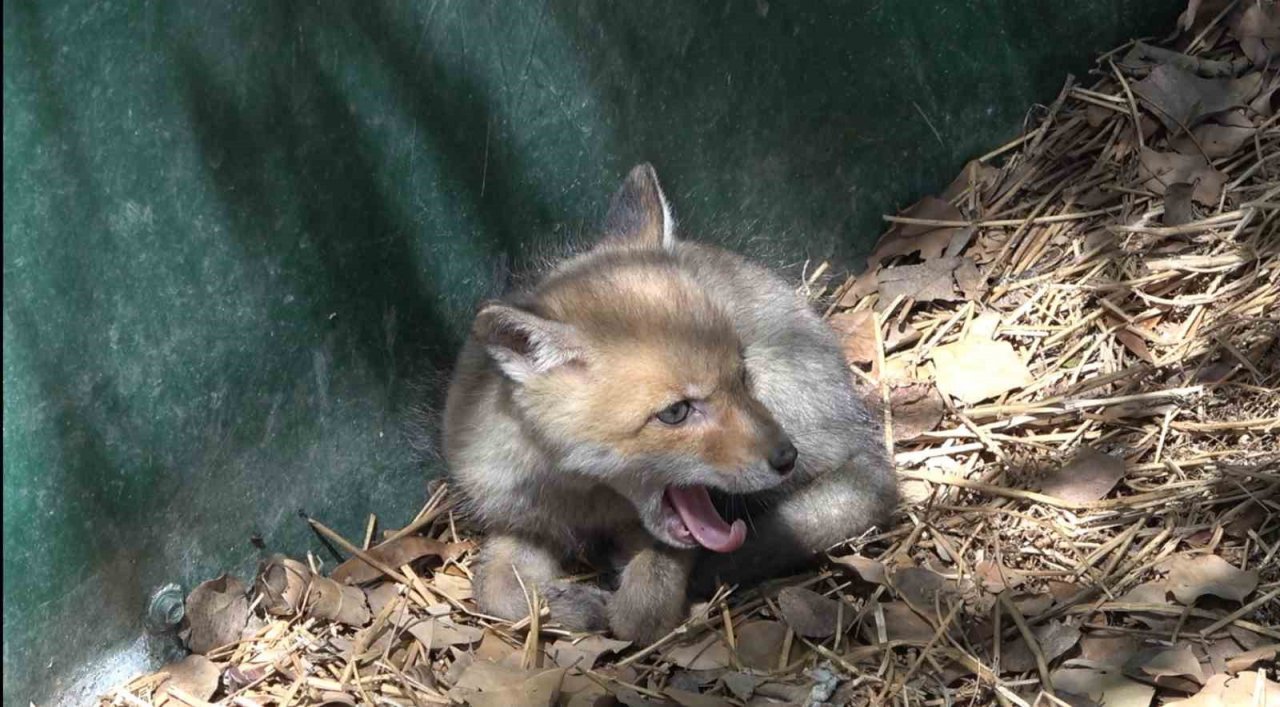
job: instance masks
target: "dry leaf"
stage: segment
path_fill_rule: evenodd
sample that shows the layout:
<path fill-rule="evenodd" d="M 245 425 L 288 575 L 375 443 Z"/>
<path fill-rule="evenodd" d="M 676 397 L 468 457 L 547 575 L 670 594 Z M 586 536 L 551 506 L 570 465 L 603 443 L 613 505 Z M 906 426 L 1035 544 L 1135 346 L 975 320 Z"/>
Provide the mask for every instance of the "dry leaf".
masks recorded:
<path fill-rule="evenodd" d="M 869 364 L 878 358 L 875 314 L 870 308 L 858 311 L 844 312 L 830 318 L 829 323 L 840 337 L 846 361 L 851 364 Z"/>
<path fill-rule="evenodd" d="M 1042 482 L 1041 493 L 1074 503 L 1084 503 L 1100 500 L 1110 492 L 1125 473 L 1125 465 L 1124 460 L 1099 452 L 1089 447 L 1082 447 L 1071 461 L 1048 475 Z"/>
<path fill-rule="evenodd" d="M 160 672 L 168 673 L 169 677 L 160 689 L 158 694 L 167 695 L 166 688 L 172 686 L 198 699 L 207 701 L 213 696 L 218 687 L 221 671 L 217 665 L 201 655 L 190 655 L 179 661 L 161 667 Z M 171 704 L 176 705 L 185 704 L 180 700 L 170 698 L 160 700 L 159 704 Z"/>
<path fill-rule="evenodd" d="M 822 639 L 835 634 L 839 608 L 839 602 L 807 589 L 798 587 L 787 587 L 780 591 L 777 598 L 782 615 L 788 624 L 798 634 L 807 638 Z"/>
<path fill-rule="evenodd" d="M 918 251 L 923 261 L 941 257 L 954 238 L 963 237 L 968 228 L 962 227 L 894 224 L 882 237 L 868 260 L 869 269 L 876 266 L 885 259 Z M 912 218 L 945 221 L 964 221 L 963 216 L 958 209 L 946 201 L 929 195 L 902 212 L 902 216 Z"/>
<path fill-rule="evenodd" d="M 601 655 L 607 653 L 618 653 L 632 644 L 627 641 L 611 639 L 598 635 L 590 635 L 576 641 L 571 641 L 566 639 L 558 640 L 547 647 L 548 654 L 557 665 L 567 668 L 575 667 L 581 670 L 589 670 L 593 668 Z"/>
<path fill-rule="evenodd" d="M 484 638 L 484 630 L 478 627 L 459 624 L 445 616 L 415 622 L 405 627 L 427 650 L 435 649 L 453 646 L 474 644 Z"/>
<path fill-rule="evenodd" d="M 1211 79 L 1201 78 L 1186 70 L 1167 64 L 1162 64 L 1155 67 L 1147 77 L 1132 86 L 1132 91 L 1154 109 L 1154 114 L 1172 135 L 1183 129 L 1191 129 L 1209 115 L 1233 108 L 1246 106 L 1262 87 L 1262 75 L 1256 72 L 1237 79 Z"/>
<path fill-rule="evenodd" d="M 779 621 L 758 620 L 745 623 L 736 629 L 737 656 L 743 667 L 757 670 L 770 671 L 775 669 L 780 651 L 785 639 L 787 627 Z"/>
<path fill-rule="evenodd" d="M 1163 677 L 1188 677 L 1200 684 L 1204 684 L 1205 678 L 1199 662 L 1188 644 L 1177 648 L 1156 651 L 1146 655 L 1142 655 L 1135 660 L 1133 667 L 1145 674 L 1158 679 Z M 1157 679 L 1158 685 L 1162 683 Z"/>
<path fill-rule="evenodd" d="M 884 617 L 884 627 L 887 640 L 891 642 L 899 641 L 910 644 L 923 645 L 933 639 L 937 630 L 903 601 L 896 601 L 880 604 Z M 875 644 L 880 643 L 877 622 L 873 615 L 862 623 L 862 630 L 867 642 Z"/>
<path fill-rule="evenodd" d="M 1125 635 L 1100 635 L 1096 633 L 1090 633 L 1082 638 L 1080 643 L 1083 659 L 1104 665 L 1124 665 L 1138 652 L 1139 644 L 1137 640 L 1131 636 Z"/>
<path fill-rule="evenodd" d="M 398 599 L 402 594 L 400 585 L 390 582 L 385 582 L 364 589 L 365 596 L 371 613 L 376 616 L 382 612 L 386 605 Z"/>
<path fill-rule="evenodd" d="M 1273 515 L 1257 502 L 1248 501 L 1249 506 L 1238 514 L 1224 526 L 1224 531 L 1227 535 L 1238 538 L 1248 537 L 1250 531 L 1258 531 Z"/>
<path fill-rule="evenodd" d="M 203 654 L 223 645 L 238 641 L 249 619 L 249 604 L 244 583 L 232 576 L 224 574 L 217 578 L 201 583 L 186 598 L 183 637 L 189 649 L 194 653 Z"/>
<path fill-rule="evenodd" d="M 474 659 L 501 663 L 508 659 L 514 654 L 517 658 L 517 664 L 523 657 L 522 652 L 524 648 L 510 645 L 493 632 L 485 630 L 478 646 L 473 650 Z M 428 628 L 423 628 L 424 635 L 428 630 L 433 634 L 435 630 Z M 560 667 L 571 667 L 562 663 L 557 662 Z M 551 646 L 547 646 L 548 655 L 551 655 Z"/>
<path fill-rule="evenodd" d="M 951 596 L 955 587 L 940 575 L 928 569 L 916 567 L 906 567 L 894 571 L 891 577 L 891 583 L 895 591 L 916 611 L 935 620 L 948 609 Z"/>
<path fill-rule="evenodd" d="M 314 576 L 311 583 L 307 612 L 311 616 L 327 619 L 353 626 L 363 626 L 369 623 L 372 617 L 363 592 L 357 587 L 340 584 L 329 578 Z"/>
<path fill-rule="evenodd" d="M 261 604 L 269 613 L 280 616 L 288 616 L 298 613 L 302 606 L 302 600 L 313 575 L 307 565 L 280 555 L 273 555 L 262 563 L 254 586 L 262 598 Z"/>
<path fill-rule="evenodd" d="M 1033 627 L 1032 633 L 1040 647 L 1045 659 L 1050 662 L 1064 654 L 1080 640 L 1081 634 L 1078 628 L 1061 622 L 1052 621 Z M 1006 647 L 1002 655 L 1001 664 L 1002 672 L 1026 672 L 1036 669 L 1036 658 L 1027 644 L 1020 636 Z"/>
<path fill-rule="evenodd" d="M 1269 65 L 1274 69 L 1274 59 L 1280 57 L 1280 9 L 1272 2 L 1248 2 L 1243 5 L 1243 12 L 1238 13 L 1231 25 L 1231 33 L 1238 41 L 1242 50 L 1257 67 L 1262 68 Z"/>
<path fill-rule="evenodd" d="M 968 188 L 975 188 L 980 191 L 989 188 L 999 178 L 1000 169 L 975 160 L 970 160 L 941 195 L 941 199 L 947 202 L 951 202 Z"/>
<path fill-rule="evenodd" d="M 692 670 L 708 670 L 728 667 L 730 654 L 729 650 L 718 634 L 712 633 L 693 643 L 674 646 L 664 652 L 665 657 L 677 666 Z"/>
<path fill-rule="evenodd" d="M 567 671 L 562 681 L 559 700 L 559 704 L 568 707 L 602 707 L 615 704 L 608 690 L 597 682 L 584 674 Z"/>
<path fill-rule="evenodd" d="M 1178 152 L 1189 155 L 1203 154 L 1213 159 L 1231 156 L 1251 139 L 1257 131 L 1257 127 L 1245 116 L 1243 110 L 1233 110 L 1216 116 L 1216 122 L 1206 122 L 1193 130 L 1194 141 L 1184 133 L 1171 142 L 1171 146 Z M 1166 192 L 1166 204 L 1169 197 Z"/>
<path fill-rule="evenodd" d="M 1210 677 L 1201 691 L 1189 699 L 1166 702 L 1166 707 L 1269 707 L 1280 703 L 1280 683 L 1267 679 L 1264 674 L 1256 672 L 1245 672 L 1235 676 L 1219 674 Z"/>
<path fill-rule="evenodd" d="M 721 677 L 725 685 L 734 696 L 741 700 L 749 700 L 753 695 L 756 688 L 761 682 L 760 678 L 749 673 L 741 672 L 731 672 Z"/>
<path fill-rule="evenodd" d="M 1109 707 L 1149 707 L 1156 688 L 1135 681 L 1125 676 L 1117 669 L 1083 668 L 1061 668 L 1051 673 L 1051 679 L 1054 689 L 1088 697 Z"/>
<path fill-rule="evenodd" d="M 1054 598 L 1051 594 L 1046 593 L 1019 597 L 1014 599 L 1014 603 L 1018 610 L 1025 616 L 1037 616 L 1043 613 L 1053 606 Z"/>
<path fill-rule="evenodd" d="M 908 297 L 919 302 L 962 299 L 955 286 L 955 272 L 965 259 L 954 257 L 941 257 L 928 260 L 921 264 L 913 265 L 900 265 L 880 270 L 879 279 L 880 307 L 887 306 L 900 296 Z"/>
<path fill-rule="evenodd" d="M 1226 670 L 1235 673 L 1247 670 L 1260 662 L 1273 662 L 1280 651 L 1280 644 L 1272 644 L 1242 652 L 1227 658 L 1226 663 Z"/>
<path fill-rule="evenodd" d="M 1185 605 L 1191 605 L 1200 597 L 1206 594 L 1241 602 L 1257 588 L 1258 574 L 1257 570 L 1241 571 L 1216 555 L 1200 555 L 1196 556 L 1185 556 L 1175 559 L 1170 565 L 1168 584 L 1178 601 Z"/>
<path fill-rule="evenodd" d="M 1118 601 L 1124 603 L 1147 604 L 1169 604 L 1168 598 L 1169 586 L 1165 581 L 1152 581 L 1137 585 L 1124 594 Z"/>
<path fill-rule="evenodd" d="M 679 689 L 669 688 L 664 691 L 665 695 L 683 707 L 732 707 L 731 703 L 720 697 Z"/>
<path fill-rule="evenodd" d="M 1166 186 L 1164 197 L 1164 211 L 1161 222 L 1166 226 L 1177 226 L 1192 222 L 1196 217 L 1192 198 L 1195 186 L 1187 182 L 1177 182 Z M 1125 333 L 1141 342 L 1141 339 L 1124 330 L 1120 330 L 1116 334 Z"/>
<path fill-rule="evenodd" d="M 1193 201 L 1212 206 L 1217 205 L 1227 178 L 1224 173 L 1215 169 L 1200 155 L 1186 155 L 1173 152 L 1158 152 L 1149 148 L 1143 148 L 1140 155 L 1138 177 L 1142 186 L 1156 194 L 1164 194 L 1169 186 L 1176 183 L 1190 183 L 1195 184 L 1192 195 Z"/>
<path fill-rule="evenodd" d="M 883 585 L 887 583 L 886 572 L 883 562 L 854 554 L 831 558 L 832 563 L 846 567 L 852 570 L 864 581 L 874 584 Z"/>
<path fill-rule="evenodd" d="M 470 664 L 462 673 L 449 695 L 472 707 L 550 707 L 556 704 L 566 672 L 563 668 L 540 670 L 523 670 L 488 662 L 478 661 Z"/>
<path fill-rule="evenodd" d="M 979 337 L 969 337 L 954 343 L 936 347 L 932 353 L 937 376 L 937 386 L 941 392 L 970 405 L 1029 384 L 1034 380 L 1026 365 L 1008 342 L 991 340 Z"/>
<path fill-rule="evenodd" d="M 942 398 L 934 385 L 923 383 L 891 387 L 890 392 L 890 404 L 892 415 L 894 441 L 912 440 L 925 432 L 934 430 L 945 414 L 946 408 Z"/>
<path fill-rule="evenodd" d="M 455 559 L 465 552 L 473 548 L 473 544 L 468 542 L 454 543 L 446 543 L 423 536 L 412 535 L 383 543 L 369 550 L 367 554 L 388 566 L 395 568 L 412 563 L 428 556 L 440 557 L 444 561 Z M 359 584 L 372 581 L 383 576 L 382 572 L 358 557 L 351 557 L 338 566 L 330 575 L 333 580 L 347 584 Z"/>
<path fill-rule="evenodd" d="M 974 571 L 982 586 L 986 591 L 997 594 L 1009 588 L 1018 586 L 1023 580 L 1016 571 L 1002 566 L 994 560 L 987 559 L 975 564 Z"/>
<path fill-rule="evenodd" d="M 980 269 L 972 259 L 967 257 L 961 259 L 953 274 L 957 286 L 966 299 L 977 300 L 986 292 L 986 279 Z"/>
<path fill-rule="evenodd" d="M 441 572 L 436 572 L 431 581 L 432 586 L 437 592 L 455 600 L 460 601 L 472 598 L 473 594 L 472 582 L 469 578 Z"/>

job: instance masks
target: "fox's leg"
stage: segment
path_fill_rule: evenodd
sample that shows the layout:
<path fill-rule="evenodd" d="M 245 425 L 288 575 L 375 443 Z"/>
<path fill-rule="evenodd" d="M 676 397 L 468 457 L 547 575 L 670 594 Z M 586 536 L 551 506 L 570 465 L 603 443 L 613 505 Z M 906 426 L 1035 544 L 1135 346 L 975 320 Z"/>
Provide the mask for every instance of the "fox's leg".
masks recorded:
<path fill-rule="evenodd" d="M 686 615 L 688 579 L 696 556 L 693 551 L 675 549 L 657 542 L 645 532 L 638 531 L 619 540 L 620 549 L 630 552 L 630 558 L 622 570 L 618 587 L 608 604 L 609 626 L 616 636 L 642 645 L 652 643 L 679 625 Z"/>
<path fill-rule="evenodd" d="M 747 541 L 739 550 L 726 554 L 704 553 L 699 557 L 694 574 L 694 591 L 701 595 L 711 594 L 718 581 L 728 584 L 749 584 L 801 568 L 829 546 L 854 537 L 874 525 L 883 525 L 897 504 L 897 492 L 892 470 L 883 467 L 861 470 L 851 462 L 771 501 L 763 510 L 751 509 Z"/>
<path fill-rule="evenodd" d="M 531 590 L 535 587 L 548 603 L 551 619 L 573 631 L 602 631 L 608 624 L 605 607 L 609 594 L 597 586 L 566 581 L 559 559 L 552 549 L 528 540 L 510 535 L 495 535 L 486 539 L 480 551 L 474 573 L 474 592 L 479 609 L 484 613 L 510 620 L 517 620 L 529 615 L 529 606 L 521 581 Z"/>

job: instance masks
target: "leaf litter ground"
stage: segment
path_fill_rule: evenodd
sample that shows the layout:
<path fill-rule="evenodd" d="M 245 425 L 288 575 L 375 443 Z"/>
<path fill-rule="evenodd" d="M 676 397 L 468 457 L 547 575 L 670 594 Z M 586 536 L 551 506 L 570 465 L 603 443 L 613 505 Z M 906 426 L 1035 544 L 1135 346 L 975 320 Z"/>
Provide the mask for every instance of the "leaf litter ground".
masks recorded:
<path fill-rule="evenodd" d="M 1159 46 L 1136 41 L 1100 58 L 1088 89 L 1069 79 L 1053 104 L 1033 111 L 1026 134 L 970 164 L 947 190 L 893 216 L 863 275 L 826 283 L 809 277 L 801 291 L 824 304 L 858 380 L 882 406 L 905 498 L 893 525 L 832 548 L 815 571 L 752 588 L 724 588 L 674 633 L 647 647 L 558 629 L 533 591 L 529 618 L 513 623 L 481 615 L 471 599 L 470 568 L 476 539 L 440 484 L 413 523 L 375 542 L 374 519 L 357 545 L 312 518 L 312 527 L 351 558 L 326 574 L 318 559 L 268 558 L 251 585 L 224 576 L 198 586 L 187 598 L 181 635 L 192 655 L 111 691 L 103 705 L 710 705 L 1280 705 L 1275 659 L 1280 645 L 1280 333 L 1280 76 L 1280 10 L 1274 4 L 1190 2 L 1177 37 Z"/>

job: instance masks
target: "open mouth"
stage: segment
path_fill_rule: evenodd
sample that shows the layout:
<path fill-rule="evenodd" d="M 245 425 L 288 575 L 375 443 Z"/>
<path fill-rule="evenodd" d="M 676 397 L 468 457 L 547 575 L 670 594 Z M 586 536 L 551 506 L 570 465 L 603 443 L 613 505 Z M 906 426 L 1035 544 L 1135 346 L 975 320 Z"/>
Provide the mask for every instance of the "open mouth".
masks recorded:
<path fill-rule="evenodd" d="M 716 552 L 729 553 L 741 547 L 746 537 L 746 523 L 740 519 L 730 524 L 724 520 L 714 506 L 706 486 L 666 487 L 663 497 L 664 510 L 669 511 L 666 518 L 668 529 L 677 540 L 690 544 L 696 544 Z"/>

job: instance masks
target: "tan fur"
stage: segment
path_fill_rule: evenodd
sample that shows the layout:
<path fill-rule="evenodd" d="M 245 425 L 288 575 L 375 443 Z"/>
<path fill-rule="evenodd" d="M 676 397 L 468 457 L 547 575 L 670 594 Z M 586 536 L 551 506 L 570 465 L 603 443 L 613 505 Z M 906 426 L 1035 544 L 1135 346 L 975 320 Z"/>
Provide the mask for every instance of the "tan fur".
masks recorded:
<path fill-rule="evenodd" d="M 452 475 L 473 514 L 490 532 L 475 573 L 480 610 L 514 620 L 529 610 L 517 577 L 549 599 L 553 620 L 579 631 L 609 627 L 622 638 L 646 642 L 662 635 L 683 618 L 688 584 L 704 589 L 716 580 L 748 581 L 780 571 L 882 519 L 894 504 L 893 482 L 878 428 L 855 394 L 834 337 L 781 280 L 731 254 L 675 240 L 670 212 L 650 166 L 634 169 L 612 203 L 601 245 L 553 270 L 534 290 L 483 307 L 459 361 L 446 409 L 445 451 Z M 663 489 L 694 484 L 740 498 L 733 507 L 756 510 L 745 547 L 723 556 L 704 552 L 673 534 Z M 620 575 L 612 595 L 595 586 L 564 581 L 564 560 L 600 542 L 611 546 Z M 769 459 L 791 439 L 799 451 L 794 473 L 784 477 Z M 681 400 L 693 401 L 689 419 L 676 427 L 659 421 L 657 413 Z"/>

